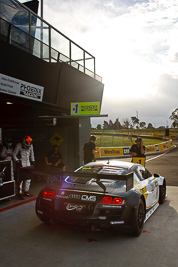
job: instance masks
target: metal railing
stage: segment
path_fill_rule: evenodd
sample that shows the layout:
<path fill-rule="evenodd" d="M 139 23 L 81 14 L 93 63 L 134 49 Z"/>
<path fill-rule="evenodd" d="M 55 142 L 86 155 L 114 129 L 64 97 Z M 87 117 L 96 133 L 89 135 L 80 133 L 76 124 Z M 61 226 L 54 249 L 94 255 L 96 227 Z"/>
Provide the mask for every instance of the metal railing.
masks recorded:
<path fill-rule="evenodd" d="M 12 44 L 50 63 L 59 62 L 63 62 L 73 67 L 95 79 L 102 82 L 102 78 L 96 74 L 95 63 L 95 57 L 75 43 L 32 11 L 22 4 L 16 0 L 0 0 L 0 36 L 7 41 Z"/>

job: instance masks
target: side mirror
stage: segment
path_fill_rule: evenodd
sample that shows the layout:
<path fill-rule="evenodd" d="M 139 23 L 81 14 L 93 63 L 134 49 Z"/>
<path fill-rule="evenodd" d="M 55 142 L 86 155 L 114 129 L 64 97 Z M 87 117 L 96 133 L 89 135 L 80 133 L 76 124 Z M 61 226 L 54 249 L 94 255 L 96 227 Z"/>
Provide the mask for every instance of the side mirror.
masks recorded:
<path fill-rule="evenodd" d="M 160 175 L 155 173 L 154 176 L 155 177 L 160 177 Z"/>

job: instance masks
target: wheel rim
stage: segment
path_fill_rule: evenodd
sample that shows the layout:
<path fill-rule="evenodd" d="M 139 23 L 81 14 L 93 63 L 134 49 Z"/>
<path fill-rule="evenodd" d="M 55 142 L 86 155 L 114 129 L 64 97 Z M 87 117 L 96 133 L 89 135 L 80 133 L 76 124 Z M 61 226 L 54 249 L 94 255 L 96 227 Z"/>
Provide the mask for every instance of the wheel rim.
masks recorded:
<path fill-rule="evenodd" d="M 145 214 L 143 205 L 142 202 L 139 206 L 138 211 L 138 223 L 140 229 L 143 225 L 144 219 Z"/>

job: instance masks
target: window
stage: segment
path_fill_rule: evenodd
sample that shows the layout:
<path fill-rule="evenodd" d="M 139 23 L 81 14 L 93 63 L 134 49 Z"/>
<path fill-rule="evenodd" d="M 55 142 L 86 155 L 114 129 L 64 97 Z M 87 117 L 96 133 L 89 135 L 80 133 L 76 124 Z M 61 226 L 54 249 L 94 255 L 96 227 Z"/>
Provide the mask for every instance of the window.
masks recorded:
<path fill-rule="evenodd" d="M 140 179 L 141 180 L 146 179 L 152 176 L 152 175 L 147 169 L 142 166 L 138 166 L 137 170 L 137 174 Z"/>

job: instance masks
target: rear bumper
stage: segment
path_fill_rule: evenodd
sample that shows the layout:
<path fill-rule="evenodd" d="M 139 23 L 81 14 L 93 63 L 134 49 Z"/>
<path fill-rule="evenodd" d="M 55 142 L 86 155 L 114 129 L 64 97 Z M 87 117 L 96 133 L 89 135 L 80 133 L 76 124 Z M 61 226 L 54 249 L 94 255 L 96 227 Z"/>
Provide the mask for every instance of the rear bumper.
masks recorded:
<path fill-rule="evenodd" d="M 54 207 L 54 203 L 46 203 L 46 206 L 44 201 L 42 201 L 40 206 L 39 204 L 36 210 L 37 215 L 41 220 L 42 216 L 43 218 L 47 217 L 53 219 L 56 221 L 60 222 L 73 224 L 90 226 L 91 225 L 97 225 L 97 227 L 105 227 L 109 228 L 128 227 L 132 225 L 133 218 L 135 210 L 135 207 L 126 206 L 122 207 L 119 209 L 113 209 L 108 208 L 104 209 L 100 205 L 96 204 L 93 210 L 89 212 L 91 214 L 83 214 L 82 215 L 80 211 L 67 211 L 58 207 Z"/>

